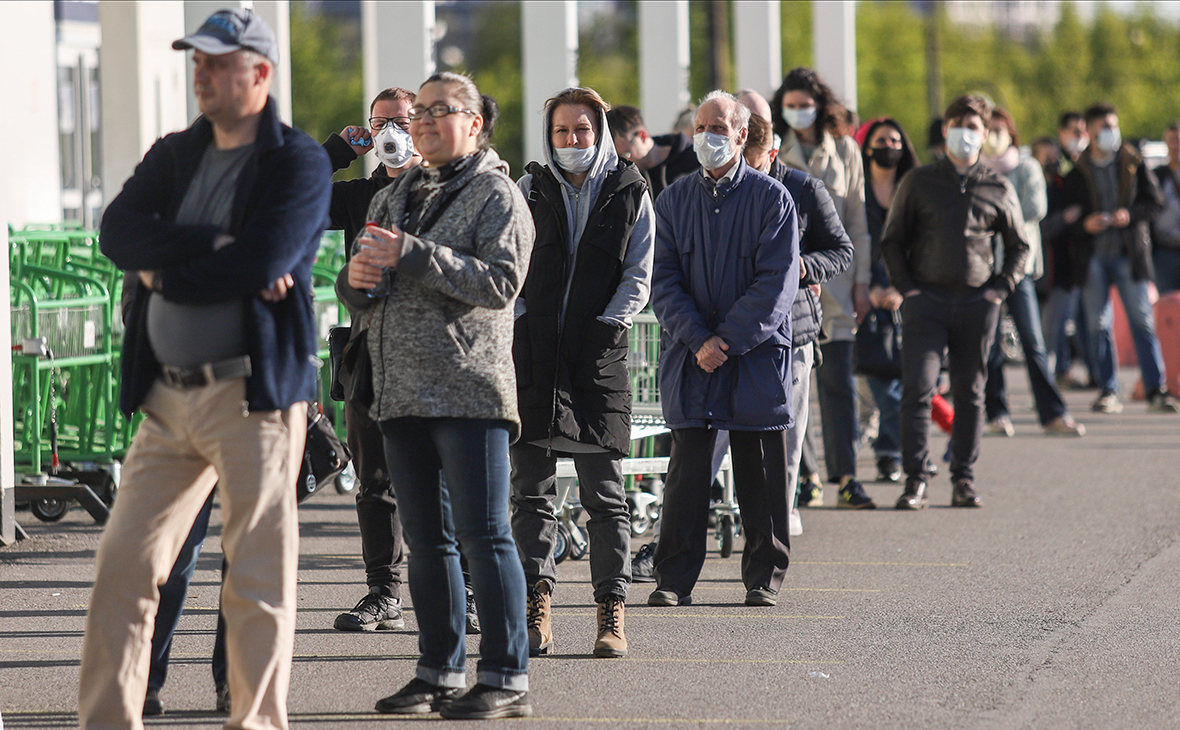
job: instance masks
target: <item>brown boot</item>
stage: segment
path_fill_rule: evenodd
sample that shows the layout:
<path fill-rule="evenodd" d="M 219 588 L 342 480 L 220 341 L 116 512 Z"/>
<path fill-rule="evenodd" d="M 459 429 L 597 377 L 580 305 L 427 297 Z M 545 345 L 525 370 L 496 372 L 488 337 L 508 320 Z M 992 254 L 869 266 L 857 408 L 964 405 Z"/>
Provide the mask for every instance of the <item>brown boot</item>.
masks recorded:
<path fill-rule="evenodd" d="M 543 581 L 539 581 L 530 588 L 527 600 L 527 618 L 530 656 L 538 656 L 552 653 L 554 649 L 554 642 L 551 621 L 551 594 L 549 586 Z"/>
<path fill-rule="evenodd" d="M 593 654 L 597 657 L 610 658 L 626 657 L 628 647 L 624 632 L 624 600 L 614 596 L 609 596 L 597 604 L 597 615 L 598 637 L 595 643 Z"/>

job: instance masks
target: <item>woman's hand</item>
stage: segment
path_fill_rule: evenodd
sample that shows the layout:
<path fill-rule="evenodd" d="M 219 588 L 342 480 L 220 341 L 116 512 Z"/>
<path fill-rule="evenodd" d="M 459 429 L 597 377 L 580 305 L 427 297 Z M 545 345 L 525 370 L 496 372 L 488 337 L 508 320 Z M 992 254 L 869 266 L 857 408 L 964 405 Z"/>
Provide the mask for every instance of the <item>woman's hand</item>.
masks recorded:
<path fill-rule="evenodd" d="M 396 268 L 400 260 L 403 242 L 403 234 L 395 225 L 391 230 L 382 228 L 376 225 L 370 224 L 364 228 L 361 248 L 351 261 L 378 268 Z"/>
<path fill-rule="evenodd" d="M 382 279 L 383 271 L 381 267 L 371 265 L 359 260 L 359 254 L 348 263 L 348 285 L 357 290 L 369 290 L 375 288 Z"/>

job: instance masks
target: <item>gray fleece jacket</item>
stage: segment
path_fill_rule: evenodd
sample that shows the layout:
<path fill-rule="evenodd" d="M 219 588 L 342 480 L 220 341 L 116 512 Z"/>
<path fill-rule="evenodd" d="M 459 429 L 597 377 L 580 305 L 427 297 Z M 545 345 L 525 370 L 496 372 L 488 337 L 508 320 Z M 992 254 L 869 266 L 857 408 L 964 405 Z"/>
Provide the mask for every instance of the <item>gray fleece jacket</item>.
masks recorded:
<path fill-rule="evenodd" d="M 387 297 L 369 301 L 369 308 L 360 314 L 368 328 L 368 345 L 373 360 L 374 400 L 369 416 L 377 421 L 410 416 L 509 420 L 513 424 L 512 439 L 520 434 L 512 351 L 514 302 L 527 273 L 534 236 L 532 218 L 525 200 L 507 173 L 508 167 L 493 150 L 486 150 L 472 164 L 446 183 L 440 201 L 456 189 L 460 191 L 437 221 L 431 222 L 429 209 L 420 218 L 429 225 L 416 235 L 405 234 L 402 256 Z M 424 174 L 421 168 L 412 168 L 398 185 L 382 189 L 370 204 L 369 217 L 383 227 L 401 226 L 408 199 L 418 187 Z M 347 296 L 351 304 L 364 303 L 366 295 L 352 291 L 359 296 Z"/>

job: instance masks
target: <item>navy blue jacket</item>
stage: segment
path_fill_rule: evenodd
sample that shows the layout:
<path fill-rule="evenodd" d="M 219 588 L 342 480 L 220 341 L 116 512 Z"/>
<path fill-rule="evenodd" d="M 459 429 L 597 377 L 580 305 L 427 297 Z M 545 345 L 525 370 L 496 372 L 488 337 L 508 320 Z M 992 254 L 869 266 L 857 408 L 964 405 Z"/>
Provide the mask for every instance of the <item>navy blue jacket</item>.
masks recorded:
<path fill-rule="evenodd" d="M 799 287 L 799 231 L 794 202 L 781 183 L 749 167 L 739 153 L 734 179 L 714 186 L 697 172 L 672 183 L 655 201 L 656 231 L 651 302 L 662 329 L 659 368 L 660 397 L 665 420 L 670 428 L 710 428 L 734 430 L 782 430 L 794 424 L 791 406 L 791 308 Z M 710 374 L 698 367 L 694 353 L 715 334 L 729 346 L 727 361 Z"/>
<path fill-rule="evenodd" d="M 801 279 L 799 290 L 792 307 L 792 347 L 798 347 L 818 339 L 822 326 L 822 311 L 818 295 L 807 286 L 822 284 L 843 273 L 851 266 L 854 254 L 854 247 L 840 219 L 830 194 L 821 180 L 797 169 L 787 167 L 775 161 L 768 174 L 782 183 L 795 203 L 800 233 L 800 257 L 805 269 L 805 276 Z"/>
<path fill-rule="evenodd" d="M 214 252 L 211 244 L 220 232 L 215 226 L 175 224 L 176 214 L 205 151 L 213 139 L 212 124 L 201 116 L 187 130 L 167 135 L 155 143 L 104 213 L 100 233 L 100 250 L 122 270 L 154 270 L 161 293 L 168 301 L 199 306 L 243 299 L 248 302 L 246 342 L 254 374 L 247 380 L 246 395 L 250 410 L 276 410 L 316 398 L 316 343 L 310 273 L 328 217 L 331 170 L 326 152 L 308 136 L 280 122 L 273 97 L 263 111 L 254 152 L 238 179 L 229 232 L 237 241 Z M 140 407 L 160 370 L 147 337 L 147 312 L 150 292 L 139 283 L 127 314 L 122 363 L 121 410 L 129 416 Z M 270 304 L 256 296 L 288 272 L 296 282 L 284 300 Z"/>

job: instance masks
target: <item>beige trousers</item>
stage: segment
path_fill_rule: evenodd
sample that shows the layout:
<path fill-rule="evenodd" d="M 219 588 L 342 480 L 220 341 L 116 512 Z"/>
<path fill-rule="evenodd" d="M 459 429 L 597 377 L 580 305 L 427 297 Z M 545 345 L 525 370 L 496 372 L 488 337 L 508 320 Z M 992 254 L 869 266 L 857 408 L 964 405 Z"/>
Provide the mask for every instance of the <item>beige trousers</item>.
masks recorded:
<path fill-rule="evenodd" d="M 286 411 L 243 413 L 245 380 L 234 379 L 185 391 L 156 382 L 142 408 L 146 416 L 126 457 L 119 493 L 97 553 L 95 582 L 86 623 L 79 693 L 79 718 L 82 729 L 141 728 L 159 586 L 165 582 L 201 506 L 216 484 L 219 488 L 223 522 L 222 546 L 229 565 L 220 600 L 227 624 L 227 654 L 232 713 L 225 727 L 246 730 L 287 729 L 286 707 L 294 639 L 298 550 L 298 516 L 294 489 L 306 436 L 306 403 L 298 403 Z"/>

